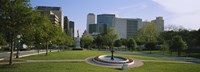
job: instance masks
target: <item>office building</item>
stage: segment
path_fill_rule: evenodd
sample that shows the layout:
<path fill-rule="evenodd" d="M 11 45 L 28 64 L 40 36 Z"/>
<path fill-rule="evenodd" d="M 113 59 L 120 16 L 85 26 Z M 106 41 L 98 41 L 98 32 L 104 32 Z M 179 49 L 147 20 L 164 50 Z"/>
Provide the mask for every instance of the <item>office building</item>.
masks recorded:
<path fill-rule="evenodd" d="M 37 6 L 36 9 L 38 11 L 50 11 L 54 13 L 59 19 L 59 23 L 63 31 L 64 31 L 64 22 L 63 13 L 61 7 L 57 7 L 45 6 Z"/>
<path fill-rule="evenodd" d="M 132 38 L 136 36 L 136 32 L 141 28 L 142 28 L 142 19 L 136 18 L 138 19 L 124 18 L 116 18 L 115 21 L 114 28 L 116 29 L 116 33 L 121 37 L 119 38 L 126 38 L 124 39 L 131 38 Z"/>
<path fill-rule="evenodd" d="M 90 12 L 87 16 L 87 21 L 86 32 L 89 32 L 89 25 L 91 24 L 95 24 L 95 14 L 91 13 Z"/>
<path fill-rule="evenodd" d="M 107 29 L 114 26 L 115 22 L 115 14 L 99 14 L 101 15 L 97 15 L 97 24 L 98 26 L 97 31 L 100 33 L 107 31 Z"/>
<path fill-rule="evenodd" d="M 156 19 L 151 21 L 152 23 L 156 24 L 157 32 L 159 33 L 164 31 L 164 22 L 163 17 L 156 17 Z"/>
<path fill-rule="evenodd" d="M 51 11 L 37 11 L 42 15 L 44 15 L 50 18 L 51 23 L 54 24 L 59 25 L 59 19 L 57 15 L 56 15 Z"/>
<path fill-rule="evenodd" d="M 89 24 L 89 34 L 96 33 L 97 33 L 97 24 Z"/>
<path fill-rule="evenodd" d="M 74 21 L 69 21 L 69 36 L 73 38 L 74 38 L 74 25 L 75 25 Z"/>
<path fill-rule="evenodd" d="M 68 36 L 69 34 L 70 31 L 69 30 L 69 20 L 67 16 L 64 16 L 64 31 Z"/>

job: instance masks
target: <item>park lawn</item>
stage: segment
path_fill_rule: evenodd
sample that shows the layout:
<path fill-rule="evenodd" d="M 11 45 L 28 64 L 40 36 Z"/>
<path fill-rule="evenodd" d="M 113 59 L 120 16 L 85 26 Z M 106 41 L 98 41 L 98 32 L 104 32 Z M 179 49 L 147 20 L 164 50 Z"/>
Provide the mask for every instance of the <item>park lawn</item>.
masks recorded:
<path fill-rule="evenodd" d="M 67 60 L 72 59 L 85 59 L 92 56 L 96 56 L 104 54 L 108 54 L 105 52 L 101 52 L 86 50 L 80 51 L 76 50 L 78 51 L 68 50 L 64 50 L 66 51 L 54 52 L 49 53 L 51 52 L 49 52 L 47 56 L 44 54 L 37 55 L 21 58 L 22 59 L 37 60 L 64 60 L 69 59 Z"/>
<path fill-rule="evenodd" d="M 172 52 L 172 53 L 168 51 L 164 51 L 164 53 L 163 55 L 163 51 L 159 50 L 154 50 L 156 51 L 152 51 L 152 54 L 156 54 L 168 56 L 178 56 L 178 53 L 176 52 Z M 190 56 L 187 56 L 189 55 L 184 52 L 182 52 L 181 55 L 183 57 L 189 57 L 200 58 L 200 53 L 190 53 Z M 149 54 L 149 51 L 140 51 L 138 52 Z"/>
<path fill-rule="evenodd" d="M 48 62 L 44 63 L 29 63 L 19 64 L 15 64 L 11 66 L 5 65 L 0 65 L 0 72 L 121 72 L 121 70 L 115 68 L 101 67 L 88 64 L 84 62 Z M 200 64 L 192 64 L 174 63 L 169 63 L 151 62 L 145 62 L 143 66 L 141 67 L 135 68 L 131 68 L 127 70 L 123 71 L 124 72 L 199 72 L 200 70 Z"/>
<path fill-rule="evenodd" d="M 35 60 L 63 60 L 78 59 L 85 59 L 89 57 L 92 57 L 100 55 L 110 55 L 110 54 L 109 52 L 95 51 L 87 50 L 79 51 L 65 50 L 67 51 L 55 52 L 50 53 L 46 56 L 45 54 L 36 55 L 23 58 L 20 59 Z M 116 56 L 120 56 L 128 58 L 132 58 L 144 60 L 165 60 L 167 59 L 158 58 L 143 56 L 134 55 L 122 54 L 113 54 Z"/>

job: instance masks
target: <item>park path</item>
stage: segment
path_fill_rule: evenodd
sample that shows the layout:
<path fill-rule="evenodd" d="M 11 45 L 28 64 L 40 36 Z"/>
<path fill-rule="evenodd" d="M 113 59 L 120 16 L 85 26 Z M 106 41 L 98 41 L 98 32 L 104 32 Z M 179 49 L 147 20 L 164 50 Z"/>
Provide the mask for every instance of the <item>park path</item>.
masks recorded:
<path fill-rule="evenodd" d="M 169 56 L 154 54 L 148 54 L 137 52 L 128 52 L 120 51 L 116 51 L 116 53 L 123 54 L 137 55 L 142 56 L 146 56 L 150 57 L 161 58 L 173 60 L 179 61 L 183 61 L 187 63 L 188 62 L 193 63 L 200 64 L 200 59 L 196 58 L 188 57 L 181 57 Z"/>
<path fill-rule="evenodd" d="M 12 62 L 15 64 L 28 63 L 32 63 L 45 62 L 85 62 L 85 60 L 83 58 L 81 61 L 81 59 L 67 60 L 32 60 L 18 59 L 14 59 L 19 61 L 15 62 L 17 61 Z M 7 62 L 0 62 L 0 64 L 10 64 Z"/>
<path fill-rule="evenodd" d="M 82 59 L 84 60 L 79 59 L 76 59 L 72 60 L 26 60 L 26 62 L 84 62 L 86 60 Z"/>
<path fill-rule="evenodd" d="M 46 53 L 46 50 L 40 50 L 38 54 L 38 50 L 22 51 L 19 52 L 19 57 L 21 58 L 21 57 L 31 56 L 31 55 L 43 54 Z M 2 52 L 2 53 L 0 53 L 0 60 L 9 59 L 10 56 L 10 52 Z M 13 58 L 15 58 L 16 51 L 15 52 L 13 52 Z M 58 50 L 53 50 L 51 52 L 54 52 Z M 49 51 L 50 52 L 50 51 Z"/>

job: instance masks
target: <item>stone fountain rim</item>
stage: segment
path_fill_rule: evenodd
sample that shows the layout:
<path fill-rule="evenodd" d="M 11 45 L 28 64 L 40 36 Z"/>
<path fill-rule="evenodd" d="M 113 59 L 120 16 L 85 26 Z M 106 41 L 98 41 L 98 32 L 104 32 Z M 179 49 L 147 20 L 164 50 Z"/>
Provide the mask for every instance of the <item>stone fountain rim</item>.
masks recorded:
<path fill-rule="evenodd" d="M 121 58 L 125 60 L 125 61 L 116 62 L 112 62 L 100 59 L 99 57 L 104 57 L 109 55 L 99 55 L 101 56 L 97 56 L 93 59 L 100 62 L 101 62 L 113 64 L 125 64 L 126 63 L 131 64 L 135 62 L 131 59 L 126 58 L 118 56 L 113 56 L 116 57 Z"/>

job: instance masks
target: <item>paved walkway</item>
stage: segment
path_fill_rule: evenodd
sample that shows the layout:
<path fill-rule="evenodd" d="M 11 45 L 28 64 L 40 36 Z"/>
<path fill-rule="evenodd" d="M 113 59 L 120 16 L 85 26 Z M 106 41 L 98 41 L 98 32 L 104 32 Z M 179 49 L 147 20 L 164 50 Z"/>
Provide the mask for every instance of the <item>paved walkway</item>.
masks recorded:
<path fill-rule="evenodd" d="M 80 60 L 76 59 L 78 60 L 26 60 L 26 62 L 84 62 L 86 60 Z"/>
<path fill-rule="evenodd" d="M 196 58 L 188 57 L 179 57 L 169 56 L 154 54 L 148 54 L 137 52 L 128 52 L 120 51 L 116 51 L 116 53 L 125 54 L 129 54 L 143 56 L 153 57 L 160 58 L 169 59 L 174 60 L 188 62 L 200 64 L 200 59 Z"/>
<path fill-rule="evenodd" d="M 19 61 L 15 62 L 17 61 L 13 61 L 14 64 L 25 63 L 32 63 L 45 62 L 85 62 L 85 60 L 77 60 L 79 59 L 75 60 L 30 60 L 18 59 L 14 59 Z M 0 64 L 10 64 L 7 62 L 0 62 Z"/>
<path fill-rule="evenodd" d="M 46 50 L 40 50 L 38 54 L 38 50 L 31 50 L 29 51 L 20 51 L 19 54 L 19 58 L 33 55 L 42 54 L 46 53 Z M 10 55 L 10 52 L 2 52 L 4 53 L 0 53 L 0 61 L 5 59 L 9 59 Z M 13 58 L 17 57 L 15 56 L 16 52 L 13 52 Z M 53 50 L 50 52 L 54 52 L 58 50 Z"/>

